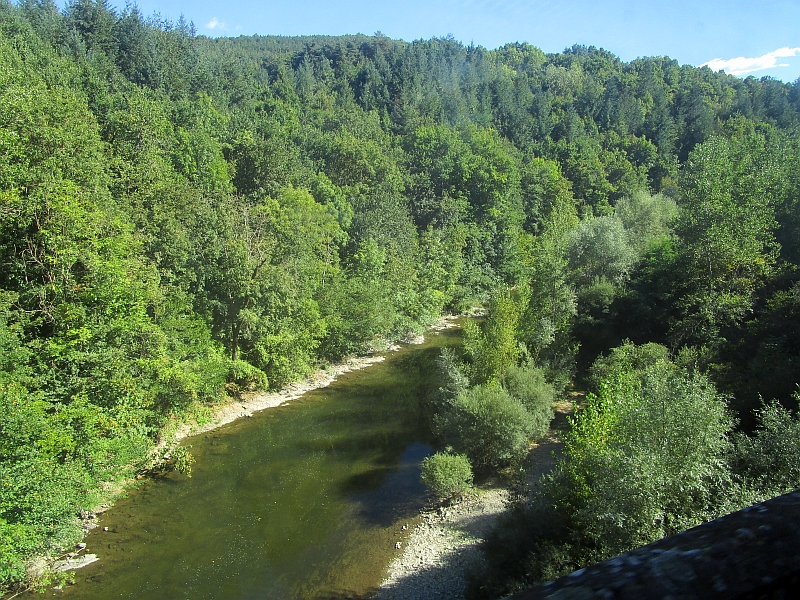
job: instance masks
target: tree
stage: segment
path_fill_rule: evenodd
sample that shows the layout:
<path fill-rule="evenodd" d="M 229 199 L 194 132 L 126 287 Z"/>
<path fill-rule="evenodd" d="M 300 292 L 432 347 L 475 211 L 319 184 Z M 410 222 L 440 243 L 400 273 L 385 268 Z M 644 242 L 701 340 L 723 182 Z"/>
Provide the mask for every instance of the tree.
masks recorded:
<path fill-rule="evenodd" d="M 663 194 L 652 195 L 644 191 L 638 191 L 620 199 L 615 206 L 615 216 L 621 220 L 624 227 L 628 244 L 635 250 L 638 258 L 654 247 L 673 236 L 672 226 L 678 212 L 677 204 L 674 200 Z"/>
<path fill-rule="evenodd" d="M 723 327 L 739 324 L 751 310 L 756 291 L 767 277 L 774 272 L 778 249 L 774 234 L 776 226 L 773 201 L 780 183 L 777 159 L 778 147 L 768 143 L 763 136 L 746 128 L 730 138 L 713 137 L 696 148 L 689 157 L 684 175 L 683 192 L 679 205 L 680 210 L 676 230 L 680 238 L 683 295 L 679 301 L 684 315 L 674 328 L 675 339 L 681 342 L 714 343 Z"/>
<path fill-rule="evenodd" d="M 532 158 L 521 170 L 521 190 L 525 215 L 524 229 L 533 234 L 541 234 L 552 212 L 562 205 L 574 204 L 571 183 L 561 173 L 558 162 L 540 158 Z"/>
<path fill-rule="evenodd" d="M 118 43 L 114 35 L 114 27 L 117 20 L 117 15 L 106 0 L 72 0 L 68 5 L 66 11 L 66 23 L 69 28 L 80 35 L 88 50 L 97 52 L 102 54 L 112 61 L 116 59 L 118 48 Z"/>
<path fill-rule="evenodd" d="M 638 257 L 634 249 L 629 245 L 622 221 L 616 215 L 590 218 L 581 222 L 570 235 L 568 254 L 571 268 L 576 274 L 579 283 L 585 286 L 602 279 L 618 285 L 626 281 L 632 271 Z"/>
<path fill-rule="evenodd" d="M 761 409 L 757 411 L 758 426 L 751 436 L 739 432 L 734 438 L 735 450 L 734 472 L 743 478 L 745 484 L 760 501 L 792 491 L 800 487 L 800 419 L 776 401 L 763 402 Z"/>
<path fill-rule="evenodd" d="M 703 375 L 683 373 L 667 362 L 660 361 L 640 371 L 630 370 L 601 385 L 598 396 L 590 398 L 586 409 L 577 416 L 565 441 L 565 459 L 559 469 L 566 479 L 561 484 L 568 486 L 575 527 L 585 537 L 582 543 L 597 547 L 599 556 L 611 556 L 683 530 L 717 515 L 727 507 L 719 504 L 727 477 L 725 457 L 728 447 L 727 435 L 733 425 L 723 400 Z"/>
<path fill-rule="evenodd" d="M 483 383 L 500 378 L 511 365 L 515 364 L 520 352 L 516 332 L 522 306 L 527 303 L 526 290 L 508 290 L 497 293 L 493 298 L 485 320 L 480 326 L 471 321 L 465 322 L 464 337 L 464 346 L 467 353 L 472 358 L 471 378 L 474 383 Z"/>
<path fill-rule="evenodd" d="M 240 358 L 240 351 L 277 384 L 308 370 L 325 330 L 316 297 L 338 272 L 338 248 L 335 241 L 342 235 L 335 218 L 304 189 L 286 188 L 274 199 L 268 198 L 254 204 L 235 198 L 220 207 L 219 221 L 223 234 L 216 245 L 208 249 L 216 262 L 205 284 L 205 290 L 217 333 L 225 343 L 234 362 Z"/>
<path fill-rule="evenodd" d="M 471 151 L 455 129 L 441 125 L 436 127 L 420 127 L 407 137 L 406 158 L 411 177 L 408 191 L 411 199 L 412 213 L 418 227 L 424 228 L 431 224 L 437 227 L 455 226 L 467 217 L 469 205 L 464 183 L 471 163 Z"/>
<path fill-rule="evenodd" d="M 326 325 L 326 333 L 321 346 L 322 356 L 329 359 L 337 359 L 362 351 L 377 337 L 388 334 L 398 319 L 397 307 L 392 303 L 390 293 L 384 284 L 387 255 L 374 240 L 368 239 L 360 245 L 358 251 L 351 255 L 341 275 L 334 278 L 320 292 L 320 305 Z"/>
<path fill-rule="evenodd" d="M 571 328 L 577 307 L 575 291 L 567 257 L 567 245 L 570 233 L 577 223 L 574 199 L 564 194 L 547 215 L 541 235 L 526 240 L 526 266 L 530 295 L 518 324 L 518 338 L 526 347 L 535 363 L 547 369 L 549 379 L 559 388 L 565 387 L 573 373 L 576 348 L 571 336 Z"/>

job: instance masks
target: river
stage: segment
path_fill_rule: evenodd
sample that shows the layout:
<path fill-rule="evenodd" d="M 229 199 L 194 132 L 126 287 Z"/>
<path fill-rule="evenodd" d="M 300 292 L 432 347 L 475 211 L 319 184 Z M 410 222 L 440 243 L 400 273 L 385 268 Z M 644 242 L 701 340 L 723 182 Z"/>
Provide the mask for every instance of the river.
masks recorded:
<path fill-rule="evenodd" d="M 63 597 L 79 599 L 202 599 L 338 599 L 367 597 L 378 586 L 396 550 L 401 525 L 417 515 L 426 495 L 419 479 L 419 464 L 433 449 L 424 398 L 436 385 L 434 360 L 442 346 L 460 344 L 460 329 L 451 329 L 430 335 L 424 345 L 406 347 L 364 370 L 343 374 L 328 387 L 306 393 L 303 397 L 187 440 L 196 459 L 191 479 L 175 473 L 145 482 L 100 517 L 100 526 L 86 537 L 87 551 L 97 554 L 100 560 L 76 572 L 76 584 L 64 587 Z"/>

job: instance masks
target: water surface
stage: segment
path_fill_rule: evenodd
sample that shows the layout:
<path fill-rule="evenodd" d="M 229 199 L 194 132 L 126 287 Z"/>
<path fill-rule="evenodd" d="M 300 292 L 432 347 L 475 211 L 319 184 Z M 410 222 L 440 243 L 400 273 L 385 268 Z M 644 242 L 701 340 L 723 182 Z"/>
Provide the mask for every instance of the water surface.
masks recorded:
<path fill-rule="evenodd" d="M 145 483 L 101 517 L 100 526 L 87 537 L 88 552 L 96 553 L 101 560 L 76 572 L 76 585 L 66 587 L 63 596 L 79 599 L 146 598 L 282 599 L 289 598 L 327 599 L 360 597 L 377 587 L 393 554 L 399 523 L 417 514 L 425 493 L 419 481 L 419 462 L 432 451 L 424 397 L 436 385 L 434 361 L 440 347 L 459 343 L 460 331 L 450 329 L 431 337 L 425 345 L 405 348 L 367 369 L 345 374 L 328 387 L 308 393 L 301 398 L 188 440 L 196 459 L 192 478 L 174 474 Z"/>

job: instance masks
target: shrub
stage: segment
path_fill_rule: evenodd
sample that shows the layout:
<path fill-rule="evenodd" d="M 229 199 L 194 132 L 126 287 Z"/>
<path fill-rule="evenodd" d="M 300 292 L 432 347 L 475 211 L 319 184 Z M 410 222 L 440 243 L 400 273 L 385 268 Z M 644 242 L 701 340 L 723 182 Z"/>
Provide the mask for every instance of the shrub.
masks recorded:
<path fill-rule="evenodd" d="M 673 534 L 717 516 L 728 480 L 724 458 L 729 448 L 728 433 L 733 425 L 724 401 L 706 377 L 677 370 L 671 363 L 654 364 L 639 373 L 629 372 L 603 385 L 598 396 L 589 398 L 587 408 L 578 414 L 572 429 L 565 437 L 566 461 L 563 468 L 579 506 L 575 514 L 576 524 L 601 551 L 604 558 Z"/>
<path fill-rule="evenodd" d="M 520 366 L 512 366 L 506 371 L 504 379 L 504 386 L 511 396 L 521 402 L 531 416 L 533 422 L 532 433 L 533 437 L 539 437 L 545 434 L 549 427 L 554 415 L 553 408 L 553 402 L 555 398 L 555 391 L 552 385 L 546 381 L 544 370 L 531 364 Z"/>
<path fill-rule="evenodd" d="M 452 348 L 445 347 L 441 351 L 436 360 L 437 371 L 442 385 L 439 389 L 436 395 L 437 400 L 447 403 L 453 400 L 461 393 L 469 387 L 469 379 L 467 375 L 465 366 L 458 358 L 455 352 Z"/>
<path fill-rule="evenodd" d="M 422 466 L 421 479 L 441 500 L 456 496 L 462 495 L 471 487 L 473 480 L 472 468 L 468 459 L 464 454 L 453 454 L 438 452 L 423 461 Z"/>
<path fill-rule="evenodd" d="M 514 591 L 497 573 L 506 573 L 521 586 L 533 585 L 678 532 L 740 507 L 737 488 L 731 480 L 725 460 L 730 450 L 728 434 L 733 424 L 724 399 L 705 376 L 679 369 L 668 363 L 659 363 L 637 372 L 629 370 L 602 384 L 598 395 L 589 394 L 587 407 L 576 414 L 570 431 L 566 433 L 564 455 L 553 472 L 542 479 L 532 500 L 520 505 L 500 521 L 486 544 L 487 571 L 493 580 L 485 579 L 479 583 L 495 597 Z"/>
<path fill-rule="evenodd" d="M 759 499 L 765 499 L 797 489 L 800 485 L 800 417 L 793 415 L 776 400 L 764 404 L 757 413 L 759 426 L 751 437 L 739 432 L 735 437 L 735 470 L 756 493 Z"/>
<path fill-rule="evenodd" d="M 621 373 L 634 372 L 641 372 L 651 366 L 658 364 L 666 364 L 670 362 L 669 350 L 665 346 L 655 343 L 648 343 L 637 346 L 628 339 L 623 344 L 612 349 L 607 356 L 599 356 L 590 369 L 589 382 L 592 389 L 598 390 L 603 381 L 613 379 Z"/>
<path fill-rule="evenodd" d="M 232 360 L 230 366 L 230 370 L 228 379 L 241 389 L 266 389 L 269 384 L 266 374 L 261 370 L 242 360 Z"/>
<path fill-rule="evenodd" d="M 528 441 L 533 434 L 534 420 L 519 400 L 512 398 L 506 390 L 496 384 L 478 386 L 461 392 L 444 411 L 434 419 L 434 428 L 441 437 L 458 452 L 464 452 L 475 466 L 497 468 L 520 462 L 526 455 L 528 448 Z"/>

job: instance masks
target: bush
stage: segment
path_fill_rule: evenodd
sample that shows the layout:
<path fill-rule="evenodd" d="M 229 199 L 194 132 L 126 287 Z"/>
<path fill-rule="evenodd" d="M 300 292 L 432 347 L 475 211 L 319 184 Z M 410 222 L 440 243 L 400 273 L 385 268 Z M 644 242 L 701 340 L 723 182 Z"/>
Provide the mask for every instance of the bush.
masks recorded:
<path fill-rule="evenodd" d="M 436 399 L 444 403 L 451 402 L 461 393 L 469 388 L 469 379 L 466 373 L 466 367 L 458 358 L 453 348 L 445 347 L 441 351 L 436 360 L 436 364 L 438 375 L 442 385 L 439 389 L 436 395 Z"/>
<path fill-rule="evenodd" d="M 564 482 L 559 491 L 566 505 L 574 506 L 571 527 L 583 534 L 581 544 L 594 549 L 598 561 L 684 530 L 728 511 L 726 496 L 731 484 L 724 458 L 729 450 L 728 433 L 733 425 L 724 398 L 717 394 L 712 383 L 701 374 L 689 374 L 666 363 L 651 366 L 639 373 L 630 372 L 602 385 L 598 397 L 589 396 L 587 409 L 578 414 L 571 430 L 565 437 L 565 462 L 559 466 Z"/>
<path fill-rule="evenodd" d="M 735 471 L 756 494 L 759 500 L 767 499 L 800 488 L 800 417 L 793 415 L 776 400 L 764 404 L 757 414 L 760 425 L 751 437 L 739 432 L 735 438 Z"/>
<path fill-rule="evenodd" d="M 599 390 L 602 381 L 613 379 L 622 373 L 635 372 L 641 372 L 650 367 L 657 364 L 666 364 L 670 362 L 669 349 L 662 345 L 655 343 L 648 343 L 638 346 L 626 339 L 623 344 L 612 349 L 607 356 L 601 356 L 596 359 L 589 372 L 589 384 L 594 391 Z"/>
<path fill-rule="evenodd" d="M 458 452 L 465 452 L 474 466 L 498 468 L 508 465 L 521 462 L 528 450 L 528 442 L 534 431 L 534 420 L 519 400 L 511 397 L 507 391 L 497 384 L 477 386 L 462 392 L 434 420 L 434 428 L 441 437 Z"/>
<path fill-rule="evenodd" d="M 550 475 L 542 479 L 533 500 L 517 507 L 499 522 L 497 530 L 489 536 L 486 548 L 487 570 L 493 580 L 485 579 L 479 583 L 495 597 L 511 592 L 505 573 L 520 586 L 530 586 L 684 530 L 740 507 L 738 489 L 731 480 L 725 460 L 730 450 L 728 436 L 733 424 L 724 401 L 707 378 L 661 363 L 636 372 L 631 369 L 604 383 L 597 396 L 589 394 L 586 408 L 576 414 L 571 430 L 565 435 L 564 456 Z"/>
<path fill-rule="evenodd" d="M 511 396 L 520 401 L 531 416 L 533 422 L 532 433 L 533 437 L 540 437 L 546 433 L 554 416 L 553 407 L 553 402 L 555 398 L 555 391 L 552 385 L 546 381 L 544 370 L 531 364 L 522 366 L 511 366 L 506 372 L 504 379 L 504 386 Z"/>
<path fill-rule="evenodd" d="M 652 365 L 641 372 L 624 374 L 602 386 L 598 397 L 589 397 L 587 408 L 577 415 L 573 428 L 565 437 L 566 462 L 563 468 L 575 496 L 575 523 L 601 552 L 601 559 L 676 533 L 719 515 L 729 479 L 724 458 L 729 450 L 728 433 L 733 425 L 725 401 L 706 377 L 677 370 L 670 362 Z"/>
<path fill-rule="evenodd" d="M 261 370 L 242 360 L 233 360 L 230 364 L 230 370 L 228 379 L 241 389 L 265 389 L 269 386 L 269 381 L 265 373 Z"/>
<path fill-rule="evenodd" d="M 472 468 L 468 459 L 464 454 L 453 454 L 438 452 L 423 461 L 422 466 L 421 479 L 441 500 L 456 496 L 462 495 L 471 487 L 473 480 Z"/>

